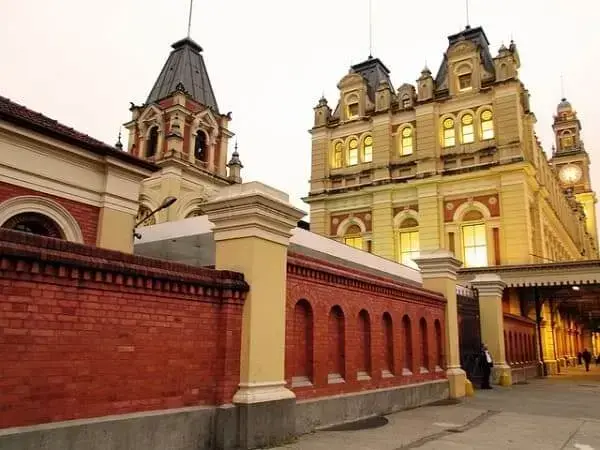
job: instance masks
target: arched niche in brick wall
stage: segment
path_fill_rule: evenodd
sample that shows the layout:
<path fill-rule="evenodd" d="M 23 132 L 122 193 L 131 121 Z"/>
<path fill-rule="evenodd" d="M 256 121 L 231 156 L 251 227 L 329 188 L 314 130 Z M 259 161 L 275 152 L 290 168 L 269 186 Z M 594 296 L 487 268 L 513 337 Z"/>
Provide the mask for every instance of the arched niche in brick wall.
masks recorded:
<path fill-rule="evenodd" d="M 429 368 L 429 351 L 428 344 L 429 346 L 428 331 L 428 327 L 426 319 L 422 317 L 419 322 L 419 334 L 421 342 L 420 343 L 421 348 L 420 355 L 420 370 L 423 374 L 423 372 L 428 372 Z"/>
<path fill-rule="evenodd" d="M 384 347 L 383 351 L 384 355 L 383 361 L 382 374 L 384 377 L 393 375 L 395 373 L 394 354 L 394 340 L 393 323 L 391 315 L 387 312 L 385 312 L 382 317 L 383 335 L 383 343 Z"/>
<path fill-rule="evenodd" d="M 443 345 L 443 337 L 442 333 L 441 324 L 437 318 L 434 322 L 435 337 L 436 349 L 436 365 L 437 365 L 436 369 L 441 369 L 445 366 L 444 362 Z"/>
<path fill-rule="evenodd" d="M 331 308 L 328 319 L 328 352 L 329 356 L 328 361 L 328 377 L 329 383 L 334 383 L 343 382 L 345 378 L 345 319 L 344 314 L 340 306 L 336 305 Z"/>
<path fill-rule="evenodd" d="M 410 375 L 414 372 L 413 364 L 412 337 L 412 332 L 411 321 L 408 315 L 404 315 L 402 322 L 402 331 L 404 348 L 403 351 L 403 375 Z"/>
<path fill-rule="evenodd" d="M 16 217 L 25 218 L 27 214 L 32 219 L 35 215 L 42 216 L 43 220 L 39 221 L 39 226 L 43 227 L 45 222 L 48 231 L 47 236 L 62 238 L 68 241 L 80 243 L 84 243 L 82 232 L 78 223 L 68 210 L 58 203 L 54 201 L 44 197 L 32 195 L 14 197 L 9 199 L 0 204 L 0 227 L 7 227 L 11 224 L 10 220 Z M 53 223 L 57 230 L 52 231 L 53 227 L 49 225 Z M 58 232 L 59 236 L 52 235 Z"/>
<path fill-rule="evenodd" d="M 293 323 L 293 334 L 294 338 L 293 343 L 294 348 L 292 354 L 294 357 L 292 371 L 292 384 L 294 387 L 311 385 L 313 380 L 313 355 L 314 349 L 313 340 L 314 318 L 312 307 L 306 299 L 300 299 L 296 304 L 294 308 Z"/>
<path fill-rule="evenodd" d="M 358 364 L 357 371 L 357 377 L 358 379 L 370 377 L 371 371 L 371 326 L 369 313 L 364 309 L 359 312 L 358 319 L 358 347 L 359 353 L 357 359 Z"/>

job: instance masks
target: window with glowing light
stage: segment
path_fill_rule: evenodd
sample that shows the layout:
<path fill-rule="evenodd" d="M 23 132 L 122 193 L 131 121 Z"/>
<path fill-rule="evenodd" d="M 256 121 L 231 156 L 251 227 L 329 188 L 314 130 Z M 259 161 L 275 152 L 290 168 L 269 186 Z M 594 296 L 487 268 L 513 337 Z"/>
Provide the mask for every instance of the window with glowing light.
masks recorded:
<path fill-rule="evenodd" d="M 462 228 L 462 236 L 464 255 L 463 262 L 465 267 L 484 267 L 488 265 L 486 231 L 485 224 L 473 224 L 471 225 L 464 225 Z"/>
<path fill-rule="evenodd" d="M 486 110 L 482 112 L 480 117 L 481 121 L 481 134 L 482 140 L 488 140 L 494 138 L 494 132 L 493 115 L 490 110 Z"/>
<path fill-rule="evenodd" d="M 348 166 L 353 166 L 358 164 L 358 140 L 354 138 L 350 140 L 348 148 Z"/>
<path fill-rule="evenodd" d="M 473 143 L 475 139 L 475 134 L 474 130 L 473 117 L 471 114 L 466 114 L 462 116 L 461 122 L 461 126 L 462 142 L 465 143 Z"/>
<path fill-rule="evenodd" d="M 338 168 L 342 167 L 343 155 L 343 143 L 339 142 L 335 144 L 333 154 L 332 163 L 332 167 L 334 168 Z"/>
<path fill-rule="evenodd" d="M 419 268 L 414 261 L 414 259 L 418 258 L 420 254 L 418 222 L 413 218 L 408 218 L 401 222 L 397 241 L 398 249 L 397 253 L 401 264 L 417 269 Z"/>
<path fill-rule="evenodd" d="M 401 156 L 404 156 L 412 154 L 414 150 L 413 141 L 413 131 L 411 127 L 404 127 L 401 132 L 401 147 L 400 152 Z"/>
<path fill-rule="evenodd" d="M 443 121 L 443 147 L 450 147 L 454 146 L 456 142 L 455 131 L 455 124 L 453 119 L 448 118 Z"/>
<path fill-rule="evenodd" d="M 359 249 L 363 250 L 363 242 L 361 230 L 358 225 L 353 224 L 348 227 L 344 235 L 344 243 L 349 246 Z"/>
<path fill-rule="evenodd" d="M 373 154 L 373 138 L 370 136 L 368 136 L 364 139 L 363 144 L 363 162 L 372 162 Z"/>

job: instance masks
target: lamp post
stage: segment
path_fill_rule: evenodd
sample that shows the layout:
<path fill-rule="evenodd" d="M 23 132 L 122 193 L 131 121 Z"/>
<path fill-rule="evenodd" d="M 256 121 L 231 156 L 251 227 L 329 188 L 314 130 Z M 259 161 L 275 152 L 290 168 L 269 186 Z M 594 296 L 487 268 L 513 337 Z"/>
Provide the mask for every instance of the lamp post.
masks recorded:
<path fill-rule="evenodd" d="M 176 197 L 170 196 L 164 199 L 162 203 L 159 207 L 152 211 L 140 220 L 135 224 L 133 230 L 133 234 L 134 238 L 141 239 L 141 233 L 136 232 L 136 228 L 145 221 L 149 218 L 153 216 L 158 212 L 171 206 L 177 199 Z"/>

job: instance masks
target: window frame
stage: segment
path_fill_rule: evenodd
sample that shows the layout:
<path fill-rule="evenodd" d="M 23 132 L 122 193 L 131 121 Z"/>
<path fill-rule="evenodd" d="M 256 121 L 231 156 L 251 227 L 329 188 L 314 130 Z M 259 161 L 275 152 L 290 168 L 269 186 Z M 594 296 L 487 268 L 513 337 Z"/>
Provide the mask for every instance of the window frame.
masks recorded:
<path fill-rule="evenodd" d="M 347 147 L 347 155 L 346 166 L 350 167 L 358 165 L 360 160 L 359 149 L 359 142 L 358 138 L 353 136 L 348 140 Z M 352 147 L 353 142 L 355 142 L 356 146 Z M 353 156 L 355 152 L 355 158 Z M 351 162 L 355 160 L 355 163 Z"/>
<path fill-rule="evenodd" d="M 408 156 L 414 154 L 415 151 L 414 132 L 412 125 L 403 125 L 399 130 L 398 136 L 400 147 L 400 156 Z M 410 146 L 405 146 L 405 139 L 410 139 Z M 410 135 L 406 137 L 404 135 L 405 130 L 410 130 Z M 408 147 L 410 147 L 410 151 L 404 150 Z"/>
<path fill-rule="evenodd" d="M 344 143 L 340 141 L 337 141 L 333 143 L 331 166 L 334 169 L 339 169 L 343 167 L 344 161 Z M 337 161 L 339 155 L 339 164 Z M 339 145 L 339 151 L 337 150 Z"/>
<path fill-rule="evenodd" d="M 475 143 L 476 134 L 475 133 L 475 119 L 474 115 L 470 112 L 466 112 L 460 116 L 460 142 L 463 144 L 471 144 Z M 464 121 L 466 117 L 470 117 L 470 123 L 466 124 Z M 470 136 L 471 140 L 467 140 L 465 136 Z M 470 132 L 468 133 L 465 132 L 466 129 L 470 129 Z"/>
<path fill-rule="evenodd" d="M 362 140 L 362 152 L 361 150 L 362 161 L 366 163 L 371 163 L 373 160 L 373 153 L 374 145 L 372 134 L 371 136 L 370 134 L 365 136 Z M 367 160 L 367 148 L 371 149 L 370 150 L 369 152 L 370 156 Z M 370 145 L 367 146 L 367 140 L 370 140 Z"/>
<path fill-rule="evenodd" d="M 486 221 L 480 220 L 476 220 L 462 223 L 460 225 L 463 263 L 465 268 L 485 267 L 489 267 L 489 250 Z M 476 254 L 478 249 L 483 248 L 485 253 L 485 263 L 482 265 L 472 265 L 467 258 L 467 249 L 475 249 Z M 474 239 L 475 245 L 467 245 L 465 237 L 465 230 L 470 228 L 474 229 Z M 476 228 L 479 228 L 483 230 L 484 245 L 477 245 L 477 233 Z"/>
<path fill-rule="evenodd" d="M 489 108 L 484 108 L 479 114 L 479 122 L 480 136 L 482 141 L 486 141 L 491 140 L 495 138 L 494 119 L 494 115 L 493 111 Z M 488 112 L 490 113 L 490 117 L 488 120 L 484 120 L 483 115 Z M 489 130 L 484 130 L 484 124 L 489 124 L 487 123 L 491 124 Z M 486 131 L 491 132 L 491 136 L 486 137 Z"/>
<path fill-rule="evenodd" d="M 453 116 L 442 117 L 442 148 L 448 148 L 456 146 L 456 120 Z M 453 121 L 452 122 L 452 126 L 447 128 L 445 123 L 449 120 Z M 445 133 L 450 133 L 451 131 L 452 135 L 448 137 Z M 452 144 L 449 144 L 448 141 L 450 139 L 452 140 Z"/>

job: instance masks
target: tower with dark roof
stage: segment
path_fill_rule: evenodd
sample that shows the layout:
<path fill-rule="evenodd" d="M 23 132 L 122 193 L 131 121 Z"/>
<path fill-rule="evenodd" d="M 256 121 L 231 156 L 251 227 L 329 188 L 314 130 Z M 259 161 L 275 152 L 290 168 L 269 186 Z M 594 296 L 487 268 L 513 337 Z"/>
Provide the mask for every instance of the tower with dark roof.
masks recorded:
<path fill-rule="evenodd" d="M 128 152 L 155 163 L 164 170 L 146 182 L 142 194 L 144 207 L 150 209 L 163 198 L 170 195 L 178 198 L 177 206 L 163 212 L 159 220 L 175 220 L 198 214 L 199 205 L 207 199 L 222 186 L 238 182 L 241 178 L 236 167 L 236 174 L 228 174 L 228 140 L 234 135 L 229 129 L 230 113 L 224 114 L 220 112 L 216 98 L 202 53 L 202 47 L 187 37 L 174 43 L 171 51 L 143 105 L 131 105 L 132 120 L 125 125 L 129 132 Z"/>

